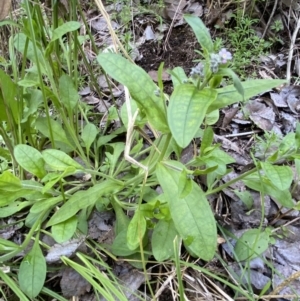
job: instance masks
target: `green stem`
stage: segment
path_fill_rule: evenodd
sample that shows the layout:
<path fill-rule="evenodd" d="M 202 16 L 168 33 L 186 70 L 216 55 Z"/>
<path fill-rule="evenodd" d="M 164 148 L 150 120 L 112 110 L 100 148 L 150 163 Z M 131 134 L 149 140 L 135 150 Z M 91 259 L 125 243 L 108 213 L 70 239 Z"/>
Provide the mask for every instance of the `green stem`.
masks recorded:
<path fill-rule="evenodd" d="M 241 180 L 247 176 L 259 170 L 257 169 L 259 168 L 255 168 L 253 169 L 252 169 L 231 180 L 224 184 L 212 190 L 206 192 L 206 196 L 211 195 L 215 193 L 217 193 L 223 190 L 236 182 Z"/>

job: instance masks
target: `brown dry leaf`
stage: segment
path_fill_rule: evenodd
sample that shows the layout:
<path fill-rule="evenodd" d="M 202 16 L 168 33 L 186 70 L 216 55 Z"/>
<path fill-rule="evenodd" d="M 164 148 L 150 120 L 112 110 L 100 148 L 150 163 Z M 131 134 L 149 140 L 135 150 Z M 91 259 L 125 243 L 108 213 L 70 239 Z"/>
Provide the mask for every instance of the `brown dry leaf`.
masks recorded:
<path fill-rule="evenodd" d="M 90 291 L 91 287 L 91 285 L 78 273 L 73 269 L 69 268 L 66 268 L 63 273 L 62 278 L 60 282 L 60 286 L 62 291 L 63 296 L 67 298 L 76 297 L 80 296 Z"/>
<path fill-rule="evenodd" d="M 282 89 L 280 93 L 280 94 L 282 98 L 288 105 L 292 112 L 296 114 L 300 111 L 300 99 L 299 101 L 300 95 L 300 87 L 295 85 L 290 85 L 292 86 L 287 86 Z"/>
<path fill-rule="evenodd" d="M 253 100 L 248 103 L 245 107 L 245 108 L 248 112 L 251 119 L 258 127 L 266 131 L 270 131 L 273 127 L 275 122 L 275 114 L 272 108 L 268 107 L 264 104 L 257 100 Z"/>
<path fill-rule="evenodd" d="M 113 228 L 113 223 L 115 219 L 114 215 L 112 211 L 108 211 L 100 212 L 94 211 L 91 216 L 88 222 L 88 236 L 92 238 L 92 239 L 103 240 L 107 234 L 108 232 L 112 232 Z"/>
<path fill-rule="evenodd" d="M 149 71 L 148 73 L 152 79 L 153 81 L 158 82 L 158 71 L 154 70 Z M 165 69 L 164 69 L 162 73 L 162 81 L 170 81 L 171 79 L 171 75 L 168 73 L 167 73 Z"/>
<path fill-rule="evenodd" d="M 276 107 L 286 107 L 288 106 L 286 102 L 281 93 L 280 94 L 276 93 L 270 93 L 270 96 L 273 102 Z"/>
<path fill-rule="evenodd" d="M 98 104 L 100 101 L 100 99 L 94 96 L 90 95 L 88 96 L 83 98 L 82 101 L 88 104 Z"/>
<path fill-rule="evenodd" d="M 91 21 L 91 26 L 95 31 L 103 33 L 106 32 L 108 32 L 108 28 L 107 23 L 104 17 L 100 17 L 100 18 L 95 19 Z M 118 29 L 120 26 L 119 24 L 114 21 L 111 21 L 111 25 L 114 30 Z"/>
<path fill-rule="evenodd" d="M 123 292 L 126 297 L 126 300 L 133 301 L 143 300 L 147 300 L 144 295 L 139 298 L 138 296 L 140 292 L 138 290 L 141 285 L 146 281 L 144 273 L 134 268 L 130 265 L 124 262 L 118 262 L 114 268 L 114 273 L 118 276 L 118 280 L 122 289 Z M 107 299 L 101 298 L 100 301 L 104 301 Z M 117 297 L 115 300 L 118 301 Z"/>
<path fill-rule="evenodd" d="M 187 5 L 187 1 L 185 0 L 164 0 L 165 8 L 165 12 L 166 16 L 172 20 L 173 20 L 175 16 L 175 20 L 181 20 L 183 16 L 183 10 L 186 5 Z"/>
<path fill-rule="evenodd" d="M 71 257 L 85 240 L 85 237 L 84 237 L 76 239 L 72 239 L 64 243 L 60 244 L 56 244 L 50 248 L 46 257 L 45 258 L 47 263 L 52 263 L 60 261 L 60 257 L 62 256 Z"/>
<path fill-rule="evenodd" d="M 231 141 L 228 139 L 222 136 L 216 135 L 215 133 L 214 138 L 214 140 L 217 142 L 221 142 L 222 146 L 222 148 L 227 150 L 231 150 L 237 153 L 242 155 L 244 152 L 235 142 Z"/>
<path fill-rule="evenodd" d="M 7 16 L 9 13 L 11 6 L 11 0 L 0 0 L 0 21 L 7 17 Z"/>
<path fill-rule="evenodd" d="M 293 116 L 290 114 L 283 112 L 281 112 L 282 121 L 281 119 L 282 131 L 285 133 L 289 133 L 295 131 L 297 122 L 297 118 Z"/>
<path fill-rule="evenodd" d="M 13 218 L 9 218 L 7 222 L 6 222 L 2 219 L 0 222 L 0 228 L 1 226 L 0 233 L 0 238 L 2 238 L 6 240 L 10 239 L 15 233 L 18 229 L 22 228 L 23 224 L 24 223 L 17 223 L 17 221 Z"/>
<path fill-rule="evenodd" d="M 203 7 L 200 3 L 196 2 L 195 2 L 191 4 L 187 6 L 187 7 L 184 11 L 184 13 L 190 14 L 200 17 L 202 17 L 203 13 Z"/>

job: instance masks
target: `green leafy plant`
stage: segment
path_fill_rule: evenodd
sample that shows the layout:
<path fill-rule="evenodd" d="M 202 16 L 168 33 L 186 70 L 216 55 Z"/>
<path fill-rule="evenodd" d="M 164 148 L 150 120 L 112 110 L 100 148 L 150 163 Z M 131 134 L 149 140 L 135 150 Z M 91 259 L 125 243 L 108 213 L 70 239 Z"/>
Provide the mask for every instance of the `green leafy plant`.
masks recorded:
<path fill-rule="evenodd" d="M 261 39 L 257 34 L 254 26 L 260 21 L 249 16 L 242 16 L 234 15 L 233 19 L 236 23 L 236 27 L 226 29 L 226 42 L 229 46 L 229 48 L 233 50 L 234 54 L 234 59 L 232 67 L 240 76 L 244 78 L 248 77 L 247 74 L 246 69 L 250 67 L 254 63 L 258 63 L 260 56 L 264 54 L 271 49 L 272 43 L 268 41 Z"/>
<path fill-rule="evenodd" d="M 247 99 L 260 91 L 264 91 L 269 87 L 278 85 L 281 81 L 256 80 L 243 83 L 239 81 L 238 77 L 227 66 L 231 55 L 223 50 L 218 54 L 214 54 L 214 45 L 208 32 L 200 19 L 190 16 L 185 16 L 186 20 L 194 30 L 198 40 L 202 47 L 203 60 L 199 68 L 195 70 L 191 77 L 187 76 L 181 68 L 175 68 L 171 73 L 174 86 L 174 90 L 169 99 L 169 105 L 166 104 L 167 99 L 163 92 L 162 80 L 157 87 L 142 69 L 130 63 L 119 55 L 111 53 L 98 55 L 98 60 L 103 69 L 112 77 L 127 87 L 141 114 L 154 130 L 160 131 L 163 135 L 157 139 L 162 140 L 166 137 L 167 142 L 174 140 L 179 148 L 179 152 L 188 145 L 195 137 L 201 125 L 205 124 L 205 118 L 210 114 L 216 114 L 220 108 Z M 158 197 L 161 203 L 162 197 L 164 206 L 168 206 L 168 215 L 164 215 L 165 222 L 159 221 L 158 226 L 158 232 L 162 224 L 171 227 L 174 236 L 176 232 L 183 241 L 187 249 L 194 255 L 209 261 L 214 256 L 216 245 L 216 228 L 214 218 L 203 191 L 192 179 L 196 174 L 207 174 L 207 183 L 209 190 L 213 190 L 218 180 L 227 172 L 226 165 L 233 162 L 232 158 L 221 151 L 217 146 L 213 146 L 212 141 L 213 131 L 207 126 L 202 137 L 202 143 L 199 156 L 187 164 L 189 168 L 175 161 L 164 160 L 169 154 L 160 150 L 159 160 L 152 161 L 144 160 L 143 164 L 147 166 L 150 175 L 155 171 L 156 177 L 164 192 L 163 196 Z M 129 223 L 127 236 L 121 234 L 129 250 L 137 249 L 146 233 L 147 221 L 151 216 L 145 215 L 143 208 L 144 204 L 141 201 L 135 211 L 134 217 Z M 169 257 L 173 254 L 170 240 L 168 249 L 165 245 L 161 256 L 158 248 L 162 238 L 170 231 L 160 232 L 162 237 L 158 236 L 154 227 L 154 238 L 152 245 L 159 257 L 167 258 L 166 249 L 170 250 Z M 233 78 L 234 85 L 223 88 L 217 88 L 224 76 Z M 170 145 L 174 146 L 174 142 L 168 146 L 165 146 L 162 150 L 170 150 Z M 251 88 L 255 86 L 255 92 Z"/>
<path fill-rule="evenodd" d="M 44 16 L 38 8 L 25 1 L 25 8 L 30 22 L 24 17 L 24 29 L 11 37 L 10 52 L 23 54 L 23 64 L 20 78 L 16 72 L 12 77 L 0 69 L 0 132 L 5 146 L 0 154 L 9 164 L 3 165 L 0 177 L 0 218 L 9 217 L 21 211 L 27 213 L 23 221 L 29 231 L 21 245 L 0 239 L 0 260 L 4 265 L 26 248 L 30 249 L 19 266 L 8 274 L 0 270 L 0 277 L 23 301 L 46 293 L 56 298 L 56 294 L 48 290 L 44 285 L 47 266 L 42 255 L 42 247 L 39 243 L 41 230 L 51 235 L 57 243 L 64 243 L 79 233 L 87 235 L 89 215 L 94 210 L 114 209 L 116 218 L 114 243 L 105 251 L 131 260 L 136 267 L 145 269 L 146 262 L 151 254 L 158 262 L 174 258 L 180 278 L 179 248 L 182 243 L 191 255 L 209 261 L 214 257 L 216 250 L 217 234 L 216 221 L 206 196 L 228 187 L 232 182 L 221 185 L 220 180 L 228 171 L 228 166 L 235 160 L 214 144 L 212 126 L 218 119 L 219 109 L 232 104 L 245 101 L 251 97 L 282 84 L 282 80 L 249 80 L 243 83 L 228 66 L 232 56 L 225 48 L 215 54 L 216 47 L 207 29 L 199 18 L 185 15 L 186 22 L 192 27 L 201 46 L 202 58 L 189 76 L 179 67 L 170 70 L 174 90 L 171 95 L 165 95 L 162 78 L 163 65 L 158 69 L 158 86 L 144 70 L 115 53 L 101 53 L 96 58 L 107 75 L 124 85 L 130 91 L 120 113 L 124 126 L 109 133 L 100 130 L 89 118 L 89 109 L 79 101 L 76 57 L 81 48 L 80 43 L 85 37 L 78 37 L 79 22 L 70 21 L 58 26 L 58 19 L 50 34 L 46 35 Z M 243 180 L 248 187 L 271 195 L 288 208 L 293 207 L 288 189 L 291 182 L 291 173 L 289 167 L 276 165 L 280 159 L 288 160 L 298 159 L 299 139 L 299 128 L 297 133 L 283 141 L 267 161 L 258 164 L 255 168 L 232 181 Z M 85 266 L 80 265 L 74 260 L 62 257 L 62 261 L 88 279 L 95 291 L 112 299 L 115 295 L 121 300 L 125 297 L 93 267 L 94 259 L 78 253 L 77 257 Z M 186 164 L 180 163 L 180 156 L 183 149 L 199 137 L 201 144 L 195 157 Z M 264 236 L 257 230 L 251 237 L 251 243 L 245 251 L 252 256 L 259 255 L 255 247 L 256 240 L 253 236 Z M 220 83 L 224 77 L 230 77 L 234 84 L 219 89 Z M 145 124 L 152 130 L 154 138 L 150 139 L 144 131 Z M 200 175 L 206 178 L 205 184 L 200 187 L 195 178 Z M 127 143 L 113 140 L 126 132 Z M 110 109 L 109 116 L 118 116 L 115 109 Z M 108 269 L 103 262 L 97 261 L 100 265 Z M 184 295 L 181 282 L 180 294 Z M 131 214 L 132 218 L 125 214 L 125 210 Z M 64 71 L 58 66 L 67 66 Z M 79 112 L 83 122 L 79 123 Z"/>

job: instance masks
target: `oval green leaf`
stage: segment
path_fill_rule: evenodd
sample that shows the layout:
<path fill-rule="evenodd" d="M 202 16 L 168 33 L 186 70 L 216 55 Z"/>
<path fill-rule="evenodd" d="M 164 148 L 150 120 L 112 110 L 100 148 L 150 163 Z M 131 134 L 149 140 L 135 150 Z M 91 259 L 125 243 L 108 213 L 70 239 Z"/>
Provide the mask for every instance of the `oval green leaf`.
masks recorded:
<path fill-rule="evenodd" d="M 54 239 L 57 243 L 63 243 L 71 239 L 75 232 L 77 227 L 78 220 L 76 216 L 74 216 L 61 223 L 53 225 L 51 231 L 52 234 Z"/>
<path fill-rule="evenodd" d="M 42 156 L 46 163 L 53 169 L 59 171 L 64 171 L 66 168 L 71 167 L 82 170 L 83 168 L 82 166 L 62 151 L 53 149 L 50 149 L 43 151 Z"/>
<path fill-rule="evenodd" d="M 209 32 L 207 28 L 200 18 L 196 16 L 192 15 L 184 15 L 184 18 L 187 23 L 191 26 L 201 47 L 205 49 L 210 53 L 214 52 L 213 51 L 213 43 Z"/>
<path fill-rule="evenodd" d="M 193 139 L 204 119 L 207 111 L 212 102 L 214 102 L 217 96 L 217 91 L 207 88 L 199 90 L 193 85 L 182 84 L 175 87 L 174 91 L 170 98 L 170 103 L 168 109 L 168 122 L 173 136 L 179 146 L 185 148 Z"/>
<path fill-rule="evenodd" d="M 234 249 L 237 257 L 239 261 L 248 260 L 250 260 L 257 257 L 261 254 L 267 250 L 269 243 L 269 235 L 265 232 L 263 232 L 259 229 L 252 229 L 248 230 L 242 235 L 240 239 L 238 239 Z"/>
<path fill-rule="evenodd" d="M 290 167 L 288 166 L 279 166 L 273 165 L 267 162 L 261 162 L 262 169 L 263 169 L 265 173 L 268 178 L 272 183 L 274 185 L 280 190 L 284 190 L 289 189 L 292 183 L 293 179 L 293 173 Z"/>
<path fill-rule="evenodd" d="M 96 137 L 99 132 L 99 131 L 94 124 L 90 123 L 87 123 L 82 132 L 81 137 L 88 151 L 89 151 L 90 148 L 92 143 L 93 143 L 96 138 Z"/>
<path fill-rule="evenodd" d="M 191 192 L 184 198 L 180 198 L 178 191 L 178 184 L 180 177 L 180 172 L 172 168 L 168 168 L 161 163 L 157 164 L 156 174 L 158 179 L 169 202 L 170 212 L 177 231 L 183 240 L 188 243 L 189 249 L 193 255 L 194 254 L 204 260 L 208 261 L 212 259 L 215 253 L 217 244 L 217 232 L 215 219 L 209 204 L 204 193 L 198 185 L 194 181 Z"/>
<path fill-rule="evenodd" d="M 123 188 L 114 181 L 106 180 L 105 181 L 94 186 L 85 191 L 80 191 L 75 193 L 50 219 L 47 224 L 47 227 L 60 223 L 76 215 L 79 210 L 86 208 L 90 206 L 94 206 L 96 202 L 101 196 L 110 194 L 118 191 Z"/>
<path fill-rule="evenodd" d="M 23 168 L 27 171 L 31 173 L 41 179 L 42 178 L 46 175 L 45 166 L 44 168 L 45 163 L 42 156 L 40 152 L 34 148 L 28 145 L 22 144 L 18 144 L 14 149 L 14 155 L 18 163 Z"/>
<path fill-rule="evenodd" d="M 46 277 L 46 263 L 45 258 L 38 244 L 39 243 L 35 243 L 32 249 L 23 259 L 20 266 L 18 276 L 20 287 L 23 292 L 30 298 L 34 298 L 38 296 L 44 285 Z"/>
<path fill-rule="evenodd" d="M 98 61 L 107 74 L 128 88 L 132 97 L 136 102 L 140 109 L 144 111 L 148 118 L 149 123 L 157 129 L 163 132 L 169 132 L 165 110 L 165 105 L 161 97 L 155 95 L 155 93 L 158 89 L 157 85 L 155 85 L 150 76 L 141 68 L 131 63 L 127 60 L 119 55 L 112 53 L 101 53 L 97 58 Z"/>
<path fill-rule="evenodd" d="M 139 209 L 137 209 L 134 215 L 129 224 L 127 232 L 127 245 L 130 250 L 134 250 L 138 248 L 139 244 L 143 242 L 143 238 L 146 232 L 146 225 L 147 227 L 146 221 L 142 213 Z"/>
<path fill-rule="evenodd" d="M 167 221 L 165 220 L 160 220 L 155 227 L 152 236 L 152 240 L 151 242 L 153 254 L 156 260 L 161 262 L 169 259 L 173 257 L 174 255 L 174 240 L 177 234 L 177 232 L 173 221 L 171 219 Z"/>

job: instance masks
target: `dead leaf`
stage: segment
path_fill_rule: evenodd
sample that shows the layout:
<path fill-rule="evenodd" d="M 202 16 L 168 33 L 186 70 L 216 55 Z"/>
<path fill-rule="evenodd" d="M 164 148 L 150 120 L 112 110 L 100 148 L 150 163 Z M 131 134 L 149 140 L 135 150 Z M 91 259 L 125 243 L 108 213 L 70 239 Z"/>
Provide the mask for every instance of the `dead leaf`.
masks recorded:
<path fill-rule="evenodd" d="M 250 119 L 260 128 L 266 131 L 271 131 L 275 122 L 275 114 L 272 108 L 268 107 L 264 104 L 257 100 L 253 100 L 248 103 L 245 107 L 249 114 Z"/>
<path fill-rule="evenodd" d="M 71 257 L 76 251 L 79 247 L 84 241 L 86 237 L 82 237 L 77 239 L 72 239 L 64 243 L 60 244 L 56 244 L 49 249 L 48 252 L 47 256 L 45 258 L 47 263 L 52 263 L 60 261 L 60 257 L 62 256 Z"/>
<path fill-rule="evenodd" d="M 90 94 L 91 92 L 91 90 L 89 86 L 86 86 L 86 87 L 81 90 L 80 90 L 78 94 L 82 96 L 85 96 Z"/>
<path fill-rule="evenodd" d="M 107 32 L 108 30 L 107 22 L 106 21 L 104 17 L 100 17 L 100 18 L 95 19 L 91 21 L 91 26 L 95 31 L 100 32 Z M 115 21 L 111 21 L 111 25 L 114 30 L 115 30 L 119 28 L 119 26 Z"/>
<path fill-rule="evenodd" d="M 274 105 L 277 107 L 286 107 L 288 106 L 286 102 L 281 93 L 277 94 L 279 93 L 270 93 L 270 96 L 273 101 Z"/>
<path fill-rule="evenodd" d="M 6 18 L 9 13 L 9 12 L 11 8 L 11 0 L 1 0 L 0 3 L 0 21 Z"/>
<path fill-rule="evenodd" d="M 175 20 L 181 20 L 183 17 L 183 10 L 186 5 L 187 5 L 187 1 L 185 0 L 164 0 L 165 8 L 165 12 L 166 16 L 172 20 L 175 18 Z"/>
<path fill-rule="evenodd" d="M 152 79 L 153 80 L 156 82 L 158 82 L 158 71 L 154 70 L 149 71 L 148 73 Z M 162 81 L 170 81 L 171 79 L 171 75 L 168 73 L 167 73 L 165 69 L 164 69 L 162 73 Z"/>
<path fill-rule="evenodd" d="M 73 269 L 71 268 L 66 268 L 63 272 L 61 282 L 60 280 L 60 285 L 62 292 L 63 296 L 67 298 L 76 297 L 80 296 L 90 291 L 91 287 L 91 286 L 88 281 L 83 278 L 80 274 Z"/>
<path fill-rule="evenodd" d="M 153 31 L 151 26 L 149 25 L 148 25 L 145 30 L 144 32 L 145 40 L 147 41 L 151 40 L 155 40 L 155 33 Z"/>
<path fill-rule="evenodd" d="M 191 14 L 199 17 L 202 17 L 203 13 L 203 7 L 200 3 L 196 2 L 194 2 L 185 9 L 184 12 L 185 13 Z"/>
<path fill-rule="evenodd" d="M 100 236 L 105 236 L 107 232 L 109 232 L 113 230 L 113 226 L 112 226 L 115 219 L 113 214 L 112 211 L 108 211 L 100 212 L 94 211 L 91 216 L 88 222 L 88 236 L 92 238 L 93 239 L 98 239 L 102 237 Z"/>

